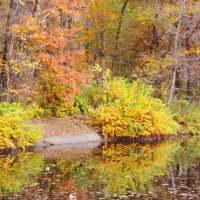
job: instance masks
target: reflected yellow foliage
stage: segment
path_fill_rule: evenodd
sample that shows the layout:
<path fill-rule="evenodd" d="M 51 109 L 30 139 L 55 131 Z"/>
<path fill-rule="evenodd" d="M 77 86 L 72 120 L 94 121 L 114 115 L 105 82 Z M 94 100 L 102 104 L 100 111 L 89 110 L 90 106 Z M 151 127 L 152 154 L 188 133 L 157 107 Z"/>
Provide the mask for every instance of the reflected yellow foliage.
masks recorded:
<path fill-rule="evenodd" d="M 29 185 L 33 183 L 34 183 L 34 181 L 33 177 L 37 176 L 42 170 L 43 168 L 43 161 L 40 155 L 36 153 L 28 152 L 22 152 L 15 155 L 7 155 L 9 156 L 0 155 L 0 197 L 5 196 L 8 194 L 13 192 L 13 193 L 22 191 L 24 185 Z"/>
<path fill-rule="evenodd" d="M 63 184 L 67 186 L 67 191 L 76 191 L 78 196 L 83 193 L 86 194 L 92 189 L 100 191 L 107 196 L 114 194 L 126 194 L 127 191 L 144 194 L 147 191 L 158 192 L 158 184 L 155 184 L 155 180 L 162 183 L 163 178 L 165 179 L 167 174 L 169 174 L 169 179 L 173 178 L 169 170 L 171 169 L 174 174 L 179 173 L 178 168 L 186 171 L 191 165 L 195 166 L 199 162 L 198 159 L 200 155 L 200 146 L 199 137 L 195 137 L 191 138 L 184 138 L 177 140 L 171 140 L 156 144 L 145 144 L 143 145 L 134 143 L 132 144 L 120 144 L 108 143 L 96 149 L 90 154 L 81 157 L 80 154 L 66 158 L 55 158 L 44 161 L 41 157 L 39 153 L 28 153 L 22 152 L 16 155 L 0 156 L 0 198 L 8 194 L 18 192 L 23 192 L 23 185 L 30 185 L 34 187 L 27 191 L 37 194 L 37 190 L 41 187 L 44 192 L 47 190 L 51 190 L 52 185 L 55 186 L 54 191 L 62 192 L 63 188 Z M 67 185 L 72 183 L 73 188 L 69 189 L 71 186 Z M 46 167 L 46 172 L 40 173 Z M 42 183 L 40 187 L 38 181 Z M 33 186 L 35 182 L 37 186 Z"/>
<path fill-rule="evenodd" d="M 179 147 L 178 143 L 174 142 L 168 142 L 170 143 L 165 143 L 154 146 L 148 145 L 144 146 L 135 144 L 125 146 L 120 144 L 116 145 L 106 146 L 103 147 L 103 160 L 99 163 L 95 163 L 95 168 L 99 174 L 104 174 L 105 187 L 105 191 L 109 192 L 113 191 L 119 193 L 125 192 L 127 189 L 136 191 L 137 189 L 144 190 L 148 188 L 152 187 L 152 182 L 155 176 L 161 176 L 167 173 L 167 166 L 170 161 L 172 161 L 173 156 Z"/>

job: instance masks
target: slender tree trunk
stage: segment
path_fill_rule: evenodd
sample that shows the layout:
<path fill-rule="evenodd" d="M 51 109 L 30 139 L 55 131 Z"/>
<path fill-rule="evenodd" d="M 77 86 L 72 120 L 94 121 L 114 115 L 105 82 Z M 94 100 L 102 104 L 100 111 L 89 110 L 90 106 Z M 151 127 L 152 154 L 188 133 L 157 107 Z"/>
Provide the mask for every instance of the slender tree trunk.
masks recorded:
<path fill-rule="evenodd" d="M 175 88 L 177 89 L 181 89 L 182 85 L 181 77 L 181 73 L 180 69 L 177 69 L 176 71 L 176 75 Z"/>
<path fill-rule="evenodd" d="M 179 61 L 178 59 L 179 45 L 178 46 L 179 41 L 180 29 L 182 21 L 183 16 L 184 14 L 185 8 L 187 1 L 188 0 L 182 0 L 179 16 L 178 24 L 177 25 L 175 34 L 174 49 L 173 61 L 172 72 L 172 76 L 170 89 L 169 94 L 168 103 L 169 107 L 172 103 L 174 96 L 176 80 L 177 72 L 178 61 Z"/>
<path fill-rule="evenodd" d="M 34 8 L 32 14 L 32 15 L 35 19 L 37 13 L 39 9 L 39 0 L 35 0 Z"/>
<path fill-rule="evenodd" d="M 152 46 L 155 50 L 156 53 L 159 47 L 159 46 L 158 31 L 156 25 L 153 25 L 152 28 L 152 42 L 151 40 Z M 158 14 L 156 14 L 155 18 L 157 19 L 158 18 Z"/>
<path fill-rule="evenodd" d="M 60 11 L 60 15 L 61 23 L 60 21 L 61 25 L 61 28 L 66 28 L 66 15 L 61 9 Z"/>
<path fill-rule="evenodd" d="M 90 43 L 87 41 L 85 41 L 85 48 L 84 46 L 85 52 L 85 57 L 86 63 L 88 63 L 89 64 L 91 60 L 90 59 L 90 49 L 89 51 Z M 84 28 L 86 31 L 86 33 L 89 29 L 89 22 L 87 19 L 84 24 Z"/>
<path fill-rule="evenodd" d="M 175 178 L 172 166 L 170 164 L 169 169 L 169 173 L 171 181 L 172 190 L 173 194 L 173 199 L 176 200 L 177 198 L 177 192 Z"/>
<path fill-rule="evenodd" d="M 10 73 L 10 69 L 9 62 L 12 52 L 11 53 L 12 35 L 11 30 L 12 22 L 14 18 L 15 11 L 17 8 L 17 6 L 14 0 L 10 0 L 9 11 L 8 11 L 6 28 L 5 39 L 3 51 L 3 64 L 1 69 L 0 78 L 0 98 L 1 102 L 9 102 L 9 89 Z"/>
<path fill-rule="evenodd" d="M 36 18 L 36 16 L 39 10 L 39 0 L 35 0 L 34 7 L 32 13 L 32 17 L 35 18 Z M 36 69 L 35 67 L 33 76 L 36 77 L 37 77 L 39 73 L 39 69 L 37 67 Z"/>
<path fill-rule="evenodd" d="M 157 48 L 159 47 L 159 43 L 158 34 L 157 28 L 154 24 L 152 27 L 152 44 L 157 52 Z"/>
<path fill-rule="evenodd" d="M 68 35 L 69 33 L 68 40 L 68 49 L 69 53 L 71 53 L 72 47 L 72 37 L 71 33 L 73 32 L 71 32 L 73 20 L 73 14 L 72 14 L 68 16 Z"/>
<path fill-rule="evenodd" d="M 186 172 L 187 177 L 186 181 L 187 187 L 189 187 L 190 188 L 192 184 L 192 179 L 191 175 L 192 177 L 192 172 L 190 167 L 189 167 Z"/>
<path fill-rule="evenodd" d="M 122 8 L 120 17 L 117 31 L 115 39 L 116 42 L 115 43 L 114 52 L 113 56 L 112 69 L 111 68 L 112 72 L 114 69 L 115 63 L 116 65 L 116 60 L 118 52 L 119 39 L 122 26 L 122 23 L 126 7 L 129 1 L 130 0 L 126 0 L 124 3 Z"/>
<path fill-rule="evenodd" d="M 192 94 L 192 88 L 191 77 L 190 70 L 191 70 L 189 66 L 187 66 L 187 95 L 189 98 Z"/>
<path fill-rule="evenodd" d="M 189 96 L 189 98 L 192 94 L 191 89 L 192 89 L 191 85 L 192 87 L 190 73 L 190 68 L 191 67 L 187 66 L 187 71 L 186 69 L 187 77 L 187 84 L 186 85 L 187 89 L 186 87 L 187 92 L 187 96 Z M 185 37 L 185 41 L 184 41 L 185 43 L 185 47 L 188 51 L 190 48 L 190 37 Z"/>

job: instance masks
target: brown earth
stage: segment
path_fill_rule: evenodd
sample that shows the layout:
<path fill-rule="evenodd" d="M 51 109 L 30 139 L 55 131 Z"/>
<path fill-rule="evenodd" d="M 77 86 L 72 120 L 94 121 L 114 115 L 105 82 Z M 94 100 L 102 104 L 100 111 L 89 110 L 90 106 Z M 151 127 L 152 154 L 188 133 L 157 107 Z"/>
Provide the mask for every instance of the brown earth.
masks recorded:
<path fill-rule="evenodd" d="M 93 133 L 95 130 L 89 126 L 87 121 L 86 117 L 82 116 L 83 115 L 79 115 L 75 117 L 69 117 L 59 118 L 53 117 L 38 119 L 34 119 L 32 122 L 32 123 L 40 128 L 44 131 L 44 137 L 46 138 L 54 136 L 63 136 L 78 135 L 88 133 Z"/>

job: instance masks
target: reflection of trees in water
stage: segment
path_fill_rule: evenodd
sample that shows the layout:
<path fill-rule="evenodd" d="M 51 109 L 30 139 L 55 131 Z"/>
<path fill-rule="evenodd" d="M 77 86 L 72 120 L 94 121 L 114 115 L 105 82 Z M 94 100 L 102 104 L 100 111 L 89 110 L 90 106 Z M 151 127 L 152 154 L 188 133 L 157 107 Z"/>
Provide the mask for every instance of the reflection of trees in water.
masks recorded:
<path fill-rule="evenodd" d="M 92 185 L 100 191 L 107 194 L 112 193 L 126 193 L 126 191 L 133 191 L 141 194 L 151 190 L 155 193 L 159 193 L 162 184 L 164 185 L 167 183 L 168 190 L 164 189 L 167 194 L 166 198 L 173 194 L 175 199 L 180 193 L 180 186 L 177 185 L 180 180 L 186 180 L 180 183 L 186 186 L 192 184 L 194 185 L 192 190 L 195 191 L 195 187 L 197 187 L 197 177 L 199 177 L 199 167 L 200 147 L 200 143 L 197 138 L 193 137 L 194 138 L 181 140 L 164 142 L 156 145 L 139 145 L 135 144 L 127 145 L 118 144 L 104 145 L 93 157 L 86 161 L 82 167 L 75 169 L 74 176 L 78 184 L 86 189 L 88 185 Z M 156 186 L 156 181 L 160 180 L 160 184 Z M 161 191 L 160 196 L 165 193 Z M 87 182 L 83 183 L 85 179 Z M 196 194 L 200 193 L 196 191 Z M 181 175 L 184 176 L 182 179 Z M 78 173 L 82 175 L 77 175 Z"/>
<path fill-rule="evenodd" d="M 196 167 L 189 166 L 197 163 L 197 159 L 200 154 L 197 150 L 200 144 L 197 139 L 190 139 L 188 140 L 169 141 L 154 145 L 147 145 L 131 144 L 127 145 L 119 144 L 107 144 L 96 150 L 93 153 L 79 159 L 75 157 L 67 160 L 63 159 L 48 161 L 48 165 L 54 164 L 56 166 L 54 172 L 52 172 L 55 176 L 59 175 L 59 183 L 55 184 L 54 192 L 61 194 L 61 190 L 65 190 L 65 195 L 73 191 L 78 197 L 84 199 L 86 197 L 86 199 L 103 197 L 114 193 L 119 194 L 124 194 L 128 191 L 133 191 L 138 195 L 146 197 L 142 195 L 151 190 L 155 196 L 159 196 L 168 199 L 172 198 L 176 199 L 179 194 L 180 186 L 178 182 L 181 175 L 185 176 L 185 183 L 181 182 L 181 184 L 186 186 L 194 180 L 193 175 L 196 179 Z M 49 184 L 53 183 L 53 179 L 49 180 Z"/>
<path fill-rule="evenodd" d="M 159 176 L 160 181 L 169 183 L 169 185 L 166 189 L 162 184 L 154 186 L 155 190 L 159 192 L 158 187 L 162 191 L 160 195 L 162 194 L 166 199 L 170 192 L 171 193 L 173 194 L 173 199 L 179 199 L 180 197 L 184 198 L 193 199 L 199 199 L 200 197 L 200 186 L 199 188 L 200 182 L 199 178 L 200 170 L 200 144 L 199 137 L 195 137 L 188 139 L 184 140 L 180 143 L 181 145 L 179 149 L 176 153 L 174 157 L 173 166 L 173 168 L 169 169 L 169 176 L 164 178 L 160 177 Z"/>
<path fill-rule="evenodd" d="M 36 176 L 42 171 L 43 165 L 43 161 L 39 154 L 35 153 L 27 152 L 29 153 L 22 152 L 15 155 L 11 155 L 5 156 L 1 155 L 0 158 L 0 198 L 7 195 L 13 195 L 10 193 L 14 193 L 22 191 L 24 185 L 30 184 L 34 183 L 34 178 L 32 178 Z"/>
<path fill-rule="evenodd" d="M 78 153 L 74 154 L 67 151 L 70 156 L 60 158 L 49 158 L 45 162 L 45 168 L 50 168 L 46 172 L 39 175 L 37 179 L 38 184 L 29 188 L 27 185 L 26 191 L 20 194 L 20 199 L 25 199 L 29 198 L 34 199 L 68 199 L 70 192 L 80 200 L 98 199 L 113 194 L 126 194 L 129 200 L 134 197 L 139 197 L 143 198 L 150 197 L 169 199 L 180 199 L 180 196 L 184 194 L 193 199 L 198 199 L 200 192 L 199 182 L 200 172 L 200 143 L 196 137 L 189 139 L 169 141 L 153 145 L 148 144 L 144 145 L 134 144 L 125 145 L 121 144 L 106 144 L 90 153 L 83 155 Z M 20 183 L 18 187 L 13 186 L 9 184 L 6 188 L 4 180 L 4 189 L 8 191 L 16 191 L 25 184 L 31 184 L 31 180 L 25 179 L 31 174 L 35 175 L 39 173 L 43 162 L 39 156 L 31 153 L 16 157 L 0 157 L 1 162 L 5 164 L 1 165 L 7 175 L 4 175 L 4 179 L 8 182 L 14 182 L 13 180 L 19 179 Z M 28 172 L 27 169 L 31 169 L 32 173 Z M 14 174 L 19 170 L 19 175 Z M 0 180 L 1 186 L 3 182 Z M 12 175 L 9 178 L 8 174 Z M 126 191 L 132 191 L 131 193 Z"/>
<path fill-rule="evenodd" d="M 167 142 L 155 146 L 149 145 L 143 145 L 145 146 L 134 144 L 129 145 L 115 144 L 108 145 L 103 146 L 102 151 L 102 155 L 95 156 L 89 160 L 87 160 L 83 167 L 78 169 L 78 173 L 85 174 L 85 178 L 89 177 L 91 184 L 95 179 L 98 188 L 101 185 L 104 192 L 109 193 L 115 192 L 118 193 L 122 193 L 128 190 L 135 191 L 139 190 L 144 191 L 152 187 L 152 181 L 155 176 L 160 176 L 164 175 L 167 171 L 167 166 L 168 162 L 172 159 L 173 155 L 179 147 L 178 143 L 172 142 Z M 78 176 L 77 181 L 81 186 L 83 176 Z"/>
<path fill-rule="evenodd" d="M 46 161 L 45 166 L 46 171 L 39 176 L 37 180 L 39 182 L 33 187 L 28 187 L 26 191 L 20 194 L 20 198 L 23 199 L 58 199 L 56 200 L 68 199 L 70 195 L 73 195 L 73 200 L 90 200 L 90 196 L 88 195 L 87 191 L 85 191 L 80 187 L 77 186 L 73 177 L 70 176 L 70 172 L 75 168 L 81 164 L 83 157 L 79 160 L 77 159 L 80 157 L 71 157 L 71 160 L 58 160 L 53 159 Z"/>

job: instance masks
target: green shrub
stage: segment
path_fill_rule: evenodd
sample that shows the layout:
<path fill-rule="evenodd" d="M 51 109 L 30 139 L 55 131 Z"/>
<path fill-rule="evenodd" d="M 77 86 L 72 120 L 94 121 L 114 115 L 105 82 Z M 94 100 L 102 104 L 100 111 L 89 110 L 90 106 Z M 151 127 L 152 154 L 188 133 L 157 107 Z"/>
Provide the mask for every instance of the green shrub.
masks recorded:
<path fill-rule="evenodd" d="M 122 78 L 112 78 L 102 80 L 102 84 L 98 84 L 97 82 L 93 81 L 86 87 L 83 93 L 79 98 L 79 105 L 82 99 L 83 104 L 81 105 L 85 113 L 88 113 L 92 125 L 98 128 L 105 137 L 119 137 L 123 136 L 134 137 L 152 135 L 157 135 L 174 133 L 178 130 L 179 126 L 173 119 L 170 112 L 166 106 L 158 99 L 153 98 L 151 95 L 152 91 L 151 87 L 141 84 L 137 82 L 131 83 L 127 82 L 127 80 Z"/>
<path fill-rule="evenodd" d="M 0 105 L 0 149 L 8 149 L 15 148 L 19 147 L 24 149 L 25 148 L 31 146 L 39 140 L 42 136 L 41 130 L 34 126 L 28 123 L 28 122 L 32 117 L 31 112 L 27 109 L 23 108 L 20 104 L 16 103 L 8 104 L 10 103 L 3 103 L 1 104 Z"/>
<path fill-rule="evenodd" d="M 56 108 L 54 112 L 55 114 L 55 116 L 60 117 L 68 116 L 72 116 L 78 114 L 80 112 L 78 108 L 68 104 L 69 103 L 63 103 L 57 107 Z"/>
<path fill-rule="evenodd" d="M 42 104 L 38 106 L 38 109 L 36 106 L 36 109 L 33 107 L 35 115 L 35 117 L 45 117 L 54 116 L 58 117 L 73 116 L 80 113 L 80 112 L 79 108 L 69 104 L 67 102 L 59 103 L 51 104 L 53 103 L 49 103 L 45 102 L 47 103 L 42 103 Z M 32 105 L 31 106 L 32 108 Z"/>
<path fill-rule="evenodd" d="M 38 103 L 34 102 L 33 103 L 27 106 L 26 109 L 26 111 L 30 114 L 28 115 L 32 117 L 30 118 L 40 118 L 45 117 L 45 111 Z"/>
<path fill-rule="evenodd" d="M 173 104 L 172 109 L 174 113 L 174 118 L 176 122 L 180 124 L 181 128 L 181 132 L 185 133 L 200 134 L 200 107 L 198 103 L 192 103 L 186 100 L 182 99 L 180 100 L 175 100 Z"/>

